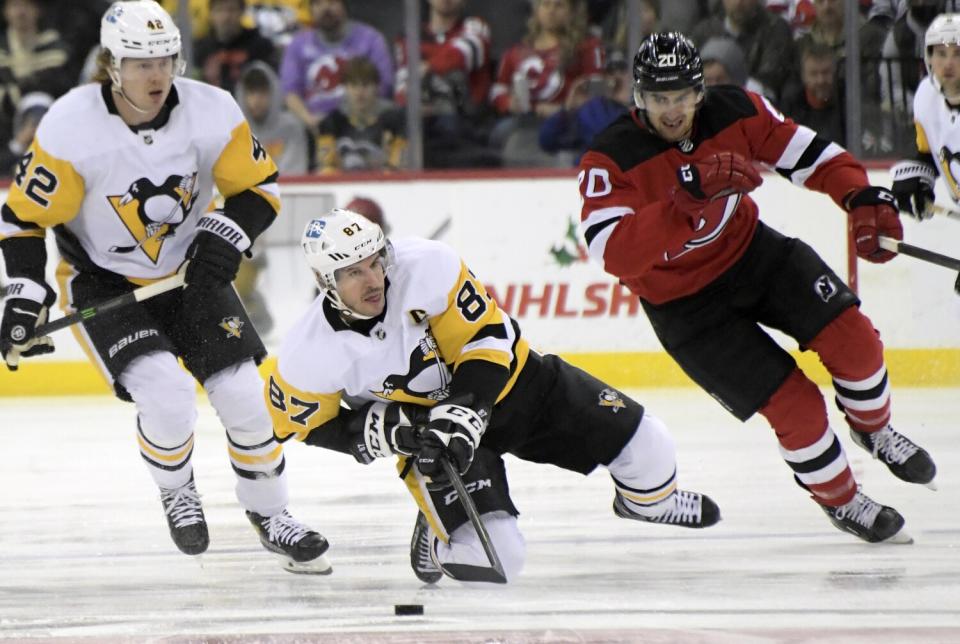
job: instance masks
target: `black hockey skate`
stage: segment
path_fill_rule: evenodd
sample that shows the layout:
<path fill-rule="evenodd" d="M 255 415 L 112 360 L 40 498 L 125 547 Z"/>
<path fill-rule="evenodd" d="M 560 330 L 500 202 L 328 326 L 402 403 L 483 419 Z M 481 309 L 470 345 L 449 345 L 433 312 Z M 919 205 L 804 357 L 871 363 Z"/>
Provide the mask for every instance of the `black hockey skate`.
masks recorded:
<path fill-rule="evenodd" d="M 297 521 L 285 510 L 268 517 L 249 511 L 245 514 L 256 530 L 264 547 L 279 558 L 284 568 L 291 573 L 310 574 L 329 574 L 333 571 L 330 562 L 322 555 L 330 546 L 323 536 Z"/>
<path fill-rule="evenodd" d="M 926 485 L 932 489 L 937 489 L 933 481 L 936 474 L 936 467 L 929 454 L 910 440 L 888 425 L 883 429 L 874 433 L 859 432 L 851 429 L 851 436 L 855 442 L 887 466 L 894 475 L 904 481 Z"/>
<path fill-rule="evenodd" d="M 410 561 L 413 571 L 418 579 L 427 584 L 434 584 L 442 578 L 443 574 L 433 559 L 432 552 L 432 545 L 433 539 L 430 533 L 428 521 L 422 512 L 418 512 L 410 547 Z"/>
<path fill-rule="evenodd" d="M 692 528 L 704 528 L 716 524 L 721 518 L 718 506 L 707 495 L 678 489 L 672 497 L 674 504 L 655 517 L 648 517 L 635 512 L 628 508 L 621 494 L 617 490 L 613 504 L 613 510 L 618 517 L 650 522 Z"/>
<path fill-rule="evenodd" d="M 206 551 L 209 544 L 209 534 L 202 507 L 193 479 L 180 488 L 171 489 L 160 488 L 161 498 L 172 539 L 180 551 L 189 555 L 197 555 Z"/>
<path fill-rule="evenodd" d="M 849 532 L 870 543 L 878 543 L 882 542 L 908 544 L 913 542 L 912 537 L 903 530 L 904 519 L 894 508 L 877 503 L 858 490 L 854 499 L 842 506 L 836 507 L 820 505 L 833 524 L 841 530 Z"/>

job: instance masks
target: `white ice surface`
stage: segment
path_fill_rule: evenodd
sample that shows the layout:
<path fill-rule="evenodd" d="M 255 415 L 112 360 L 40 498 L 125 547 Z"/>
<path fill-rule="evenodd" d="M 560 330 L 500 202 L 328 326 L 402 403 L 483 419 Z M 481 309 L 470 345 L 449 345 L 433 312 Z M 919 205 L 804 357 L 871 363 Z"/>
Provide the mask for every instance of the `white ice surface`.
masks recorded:
<path fill-rule="evenodd" d="M 108 398 L 0 399 L 0 638 L 100 641 L 578 642 L 960 642 L 960 395 L 949 389 L 894 390 L 895 425 L 930 451 L 939 465 L 938 492 L 900 482 L 850 442 L 841 418 L 830 412 L 865 492 L 902 512 L 917 543 L 910 546 L 868 545 L 836 530 L 792 480 L 771 431 L 759 417 L 742 426 L 699 390 L 687 389 L 632 392 L 669 425 L 677 441 L 681 486 L 710 494 L 720 505 L 724 520 L 713 529 L 693 531 L 620 520 L 611 513 L 612 485 L 604 469 L 585 477 L 507 457 L 507 469 L 528 546 L 528 562 L 519 582 L 507 587 L 468 587 L 444 578 L 435 588 L 421 585 L 410 571 L 407 546 L 416 511 L 389 462 L 362 467 L 348 457 L 295 443 L 286 448 L 293 514 L 326 535 L 335 572 L 326 577 L 285 573 L 259 545 L 236 502 L 224 436 L 210 407 L 201 399 L 194 462 L 211 534 L 211 549 L 199 559 L 181 555 L 170 541 L 157 494 L 135 447 L 133 406 Z M 424 616 L 395 617 L 394 604 L 424 604 Z"/>

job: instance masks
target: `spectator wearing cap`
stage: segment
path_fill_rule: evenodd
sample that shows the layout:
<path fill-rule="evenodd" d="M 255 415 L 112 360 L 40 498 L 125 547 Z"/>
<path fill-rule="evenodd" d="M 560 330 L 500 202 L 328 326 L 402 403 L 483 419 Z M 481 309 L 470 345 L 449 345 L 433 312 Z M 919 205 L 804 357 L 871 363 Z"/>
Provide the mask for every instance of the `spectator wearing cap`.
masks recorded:
<path fill-rule="evenodd" d="M 313 138 L 299 119 L 283 109 L 283 99 L 277 75 L 271 67 L 262 61 L 255 61 L 245 68 L 235 91 L 235 96 L 254 135 L 275 162 L 281 175 L 305 175 L 309 172 Z"/>
<path fill-rule="evenodd" d="M 6 147 L 0 150 L 0 176 L 8 178 L 16 175 L 16 167 L 23 154 L 28 148 L 33 139 L 40 120 L 53 102 L 53 97 L 48 94 L 40 92 L 32 92 L 23 96 L 17 106 L 17 110 L 13 120 L 13 135 Z"/>
<path fill-rule="evenodd" d="M 700 51 L 701 57 L 704 67 L 704 82 L 706 86 L 729 84 L 739 86 L 760 94 L 764 93 L 763 85 L 748 75 L 746 61 L 743 51 L 736 42 L 728 38 L 710 38 Z"/>
<path fill-rule="evenodd" d="M 741 87 L 746 87 L 748 80 L 745 56 L 737 43 L 729 38 L 715 37 L 709 39 L 699 51 L 704 68 L 704 82 L 706 86 L 721 85 L 735 85 Z"/>

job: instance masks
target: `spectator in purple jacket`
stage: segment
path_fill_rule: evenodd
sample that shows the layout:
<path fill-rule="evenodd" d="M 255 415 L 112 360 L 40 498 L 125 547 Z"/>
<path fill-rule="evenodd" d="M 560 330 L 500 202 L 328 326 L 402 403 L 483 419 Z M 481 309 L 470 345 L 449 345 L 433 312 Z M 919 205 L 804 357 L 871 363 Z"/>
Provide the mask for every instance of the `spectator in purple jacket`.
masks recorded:
<path fill-rule="evenodd" d="M 310 7 L 313 26 L 298 33 L 286 48 L 281 67 L 281 83 L 287 107 L 315 133 L 319 123 L 326 115 L 339 106 L 344 94 L 344 88 L 341 82 L 341 73 L 347 61 L 361 56 L 370 60 L 378 69 L 380 80 L 378 95 L 387 98 L 392 96 L 393 65 L 386 40 L 381 33 L 369 25 L 348 19 L 346 0 L 311 0 Z"/>

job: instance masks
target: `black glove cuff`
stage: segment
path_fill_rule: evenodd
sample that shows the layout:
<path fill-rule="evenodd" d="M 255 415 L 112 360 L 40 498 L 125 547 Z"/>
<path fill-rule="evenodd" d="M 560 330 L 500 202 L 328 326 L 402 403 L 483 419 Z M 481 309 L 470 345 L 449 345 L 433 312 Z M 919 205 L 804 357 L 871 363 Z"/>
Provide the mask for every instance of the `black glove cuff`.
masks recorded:
<path fill-rule="evenodd" d="M 845 208 L 848 212 L 859 207 L 866 206 L 878 206 L 885 205 L 897 210 L 897 201 L 895 195 L 889 190 L 885 188 L 877 186 L 868 186 L 853 192 L 845 199 Z"/>
<path fill-rule="evenodd" d="M 699 200 L 704 200 L 707 198 L 701 187 L 701 182 L 699 172 L 693 164 L 685 164 L 679 167 L 676 174 L 681 187 Z"/>

